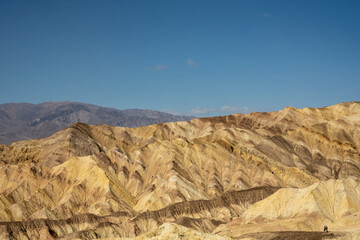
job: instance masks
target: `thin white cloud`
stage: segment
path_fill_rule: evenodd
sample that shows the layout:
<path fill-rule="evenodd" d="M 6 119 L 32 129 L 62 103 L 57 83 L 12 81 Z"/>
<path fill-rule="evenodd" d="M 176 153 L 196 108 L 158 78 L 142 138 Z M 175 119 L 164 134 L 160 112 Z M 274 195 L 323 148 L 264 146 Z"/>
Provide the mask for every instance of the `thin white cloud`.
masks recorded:
<path fill-rule="evenodd" d="M 190 113 L 191 115 L 195 115 L 199 116 L 200 115 L 204 115 L 209 114 L 214 112 L 215 110 L 211 108 L 207 108 L 197 107 L 192 109 L 191 108 Z"/>
<path fill-rule="evenodd" d="M 196 67 L 197 65 L 192 59 L 188 58 L 186 61 L 187 65 L 190 67 Z"/>
<path fill-rule="evenodd" d="M 184 113 L 173 109 L 161 109 L 161 111 L 167 113 L 175 115 L 186 115 Z"/>
<path fill-rule="evenodd" d="M 221 107 L 220 110 L 222 112 L 234 112 L 238 111 L 239 108 L 238 107 L 230 106 L 226 106 L 228 105 Z"/>
<path fill-rule="evenodd" d="M 225 105 L 219 108 L 208 108 L 198 107 L 191 109 L 187 115 L 202 116 L 207 116 L 222 115 L 226 114 L 225 115 L 237 113 L 249 113 L 249 108 L 245 106 L 246 107 L 241 107 Z"/>
<path fill-rule="evenodd" d="M 162 70 L 168 67 L 167 65 L 157 65 L 156 67 L 155 65 L 155 70 Z"/>
<path fill-rule="evenodd" d="M 145 69 L 152 70 L 160 71 L 165 69 L 168 68 L 168 65 L 157 65 L 152 67 L 148 67 Z"/>
<path fill-rule="evenodd" d="M 271 18 L 272 16 L 272 14 L 268 13 L 264 13 L 263 16 L 265 18 Z"/>
<path fill-rule="evenodd" d="M 230 106 L 226 105 L 220 108 L 220 112 L 225 113 L 247 113 L 249 110 L 249 108 L 245 106 L 245 107 Z"/>

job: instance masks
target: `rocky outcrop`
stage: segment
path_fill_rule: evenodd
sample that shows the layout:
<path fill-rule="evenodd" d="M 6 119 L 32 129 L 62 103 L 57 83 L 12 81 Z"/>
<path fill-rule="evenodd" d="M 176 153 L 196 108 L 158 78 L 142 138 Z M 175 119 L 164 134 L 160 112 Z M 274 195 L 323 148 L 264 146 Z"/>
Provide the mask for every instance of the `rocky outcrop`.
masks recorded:
<path fill-rule="evenodd" d="M 172 222 L 204 232 L 211 232 L 219 225 L 230 221 L 234 218 L 239 217 L 248 207 L 257 202 L 268 197 L 280 188 L 269 187 L 258 187 L 246 190 L 229 192 L 224 194 L 219 197 L 209 200 L 204 200 L 188 201 L 176 203 L 159 210 L 143 212 L 138 215 L 133 219 L 131 221 L 135 223 L 136 233 L 147 232 L 157 227 L 166 222 Z"/>
<path fill-rule="evenodd" d="M 305 188 L 285 188 L 281 189 L 269 197 L 258 202 L 248 208 L 233 222 L 220 226 L 213 231 L 219 234 L 223 234 L 227 236 L 238 237 L 254 232 L 263 231 L 321 231 L 325 225 L 333 232 L 341 233 L 345 230 L 350 234 L 343 234 L 343 237 L 348 237 L 352 234 L 359 235 L 360 229 L 355 226 L 360 220 L 359 214 L 360 210 L 360 194 L 359 181 L 354 178 L 349 178 L 344 180 L 335 180 L 333 179 L 319 182 Z"/>

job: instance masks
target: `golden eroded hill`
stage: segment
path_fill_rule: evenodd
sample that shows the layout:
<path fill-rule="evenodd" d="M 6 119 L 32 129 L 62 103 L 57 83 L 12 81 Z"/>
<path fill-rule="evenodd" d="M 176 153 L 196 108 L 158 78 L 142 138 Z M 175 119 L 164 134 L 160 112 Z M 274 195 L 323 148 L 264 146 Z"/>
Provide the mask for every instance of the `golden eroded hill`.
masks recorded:
<path fill-rule="evenodd" d="M 137 128 L 123 128 L 104 125 L 93 126 L 78 123 L 45 139 L 21 141 L 8 146 L 0 144 L 0 238 L 44 239 L 55 238 L 73 239 L 110 238 L 143 238 L 165 239 L 167 232 L 177 233 L 181 237 L 191 239 L 206 233 L 241 239 L 349 239 L 360 235 L 360 191 L 359 187 L 360 167 L 360 102 L 351 102 L 318 109 L 311 108 L 299 109 L 288 107 L 278 112 L 239 114 L 222 117 L 195 119 L 188 122 L 165 123 Z M 320 233 L 325 223 L 335 232 Z"/>

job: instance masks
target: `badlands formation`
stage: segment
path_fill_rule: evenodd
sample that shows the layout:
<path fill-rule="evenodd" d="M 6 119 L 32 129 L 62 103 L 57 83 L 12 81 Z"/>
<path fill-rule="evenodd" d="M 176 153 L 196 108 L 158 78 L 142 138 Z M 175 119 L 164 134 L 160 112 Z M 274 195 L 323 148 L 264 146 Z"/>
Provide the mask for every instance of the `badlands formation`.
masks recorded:
<path fill-rule="evenodd" d="M 360 239 L 360 102 L 350 102 L 317 109 L 311 108 L 297 109 L 289 107 L 277 112 L 241 114 L 219 117 L 196 119 L 186 122 L 163 123 L 139 128 L 126 128 L 103 125 L 94 126 L 77 123 L 45 139 L 20 141 L 9 145 L 0 145 L 0 239 L 211 239 L 292 239 Z M 323 232 L 324 224 L 330 228 L 328 233 Z"/>

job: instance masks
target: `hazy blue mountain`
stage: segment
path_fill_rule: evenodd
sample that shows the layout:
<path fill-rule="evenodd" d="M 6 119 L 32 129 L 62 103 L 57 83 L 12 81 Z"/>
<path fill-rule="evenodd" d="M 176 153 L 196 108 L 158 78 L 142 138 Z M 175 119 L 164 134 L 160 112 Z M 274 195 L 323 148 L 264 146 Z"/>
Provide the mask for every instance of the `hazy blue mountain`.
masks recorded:
<path fill-rule="evenodd" d="M 0 104 L 0 144 L 9 144 L 16 141 L 28 139 L 43 138 L 52 135 L 52 134 L 77 122 L 81 122 L 93 125 L 104 124 L 115 126 L 130 127 L 136 127 L 149 125 L 163 122 L 184 121 L 188 121 L 194 118 L 189 116 L 179 116 L 157 111 L 136 109 L 118 110 L 118 109 L 102 107 L 94 105 L 74 102 L 46 102 L 41 104 L 19 103 L 14 103 Z"/>

